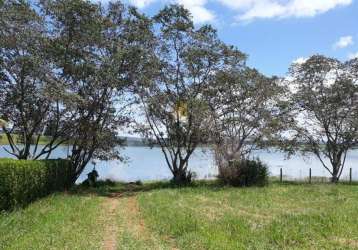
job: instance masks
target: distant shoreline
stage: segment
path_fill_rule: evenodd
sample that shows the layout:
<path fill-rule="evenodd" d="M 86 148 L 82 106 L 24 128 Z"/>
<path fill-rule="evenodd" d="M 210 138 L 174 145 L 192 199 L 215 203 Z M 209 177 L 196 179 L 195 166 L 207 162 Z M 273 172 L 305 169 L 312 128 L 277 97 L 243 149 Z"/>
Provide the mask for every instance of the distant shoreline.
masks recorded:
<path fill-rule="evenodd" d="M 160 145 L 156 143 L 151 142 L 147 139 L 146 138 L 134 137 L 120 136 L 119 138 L 126 141 L 123 144 L 123 146 L 143 147 L 160 147 Z M 9 145 L 8 141 L 5 134 L 0 133 L 0 145 L 4 146 L 5 145 Z M 39 143 L 39 145 L 45 145 L 49 142 L 51 137 L 49 136 L 41 136 Z M 211 145 L 204 144 L 206 145 L 202 145 L 199 147 L 208 147 Z M 351 149 L 353 150 L 357 150 L 358 146 L 353 148 Z M 67 143 L 63 143 L 64 147 L 65 146 L 69 145 Z M 16 137 L 15 135 L 15 140 L 17 140 Z M 17 143 L 20 144 L 22 143 Z"/>

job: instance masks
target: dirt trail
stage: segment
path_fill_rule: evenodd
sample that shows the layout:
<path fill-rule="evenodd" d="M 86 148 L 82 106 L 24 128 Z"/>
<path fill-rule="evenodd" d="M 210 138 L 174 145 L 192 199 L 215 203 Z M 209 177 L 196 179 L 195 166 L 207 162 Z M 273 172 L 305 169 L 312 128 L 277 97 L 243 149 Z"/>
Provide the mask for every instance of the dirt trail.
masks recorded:
<path fill-rule="evenodd" d="M 104 235 L 103 248 L 105 250 L 113 250 L 117 249 L 117 237 L 118 227 L 116 221 L 116 217 L 117 209 L 119 205 L 119 199 L 115 197 L 110 197 L 112 198 L 108 198 L 104 204 L 105 210 L 106 212 L 105 217 L 106 215 L 105 223 L 106 221 L 106 226 Z"/>
<path fill-rule="evenodd" d="M 151 231 L 147 228 L 144 221 L 141 217 L 140 210 L 137 198 L 136 196 L 132 196 L 127 198 L 126 199 L 126 204 L 125 209 L 126 207 L 128 221 L 130 224 L 132 228 L 134 234 L 137 239 L 141 239 L 149 244 L 148 247 L 150 246 L 150 249 L 165 249 L 178 250 L 173 241 L 169 239 L 166 239 L 166 247 L 162 246 L 159 239 L 153 235 Z"/>
<path fill-rule="evenodd" d="M 127 200 L 127 208 L 129 220 L 130 221 L 134 224 L 135 228 L 135 232 L 136 231 L 138 235 L 146 236 L 147 238 L 148 234 L 148 233 L 144 223 L 143 219 L 140 218 L 140 212 L 138 203 L 136 197 L 129 197 Z"/>
<path fill-rule="evenodd" d="M 122 196 L 122 194 L 117 193 L 106 199 L 104 203 L 104 224 L 106 225 L 104 234 L 103 247 L 104 250 L 113 250 L 121 248 L 120 244 L 123 244 L 122 239 L 128 236 L 138 244 L 142 246 L 146 249 L 166 249 L 177 250 L 173 241 L 169 239 L 162 240 L 151 232 L 149 228 L 147 228 L 144 221 L 141 216 L 140 210 L 137 198 L 135 195 L 131 196 Z"/>

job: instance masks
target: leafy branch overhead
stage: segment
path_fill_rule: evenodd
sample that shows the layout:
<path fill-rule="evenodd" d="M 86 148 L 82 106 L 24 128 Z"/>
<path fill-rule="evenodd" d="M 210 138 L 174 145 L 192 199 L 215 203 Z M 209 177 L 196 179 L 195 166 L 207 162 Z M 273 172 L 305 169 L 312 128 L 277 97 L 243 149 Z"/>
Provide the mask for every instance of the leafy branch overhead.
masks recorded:
<path fill-rule="evenodd" d="M 357 59 L 342 63 L 338 60 L 317 55 L 307 60 L 305 63 L 293 65 L 290 71 L 292 78 L 291 82 L 293 90 L 290 99 L 292 107 L 290 114 L 292 118 L 289 130 L 292 140 L 290 143 L 291 146 L 297 145 L 299 149 L 305 152 L 310 152 L 316 155 L 323 165 L 332 176 L 332 181 L 338 181 L 343 171 L 347 154 L 349 151 L 358 146 L 358 110 Z"/>
<path fill-rule="evenodd" d="M 219 169 L 241 165 L 232 162 L 248 162 L 253 155 L 253 150 L 279 148 L 289 153 L 301 151 L 315 154 L 332 176 L 332 181 L 338 181 L 343 171 L 347 154 L 358 145 L 358 58 L 344 62 L 318 55 L 313 56 L 306 61 L 295 64 L 291 67 L 289 76 L 284 79 L 266 76 L 246 65 L 247 56 L 237 48 L 226 44 L 219 38 L 216 30 L 211 25 L 195 26 L 189 11 L 180 5 L 167 5 L 151 18 L 119 2 L 110 2 L 104 5 L 86 0 L 49 0 L 29 1 L 6 0 L 0 2 L 0 126 L 9 144 L 4 150 L 20 160 L 51 158 L 55 150 L 62 145 L 69 145 L 68 157 L 71 163 L 72 173 L 70 182 L 74 183 L 91 160 L 125 159 L 120 150 L 124 142 L 117 136 L 133 127 L 149 141 L 159 145 L 175 183 L 188 183 L 194 177 L 189 168 L 189 162 L 194 152 L 202 145 L 212 146 Z"/>

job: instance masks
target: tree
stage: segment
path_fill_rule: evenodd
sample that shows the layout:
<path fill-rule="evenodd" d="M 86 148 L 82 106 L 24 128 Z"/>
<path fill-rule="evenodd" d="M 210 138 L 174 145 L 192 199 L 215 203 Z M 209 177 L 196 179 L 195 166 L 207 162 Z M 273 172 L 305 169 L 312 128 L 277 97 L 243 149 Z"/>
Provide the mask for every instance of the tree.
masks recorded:
<path fill-rule="evenodd" d="M 227 54 L 225 66 L 221 70 L 217 72 L 213 78 L 213 83 L 210 87 L 207 95 L 211 110 L 211 115 L 213 123 L 212 141 L 215 146 L 215 156 L 219 169 L 228 166 L 231 161 L 247 160 L 253 150 L 265 146 L 273 139 L 280 129 L 281 119 L 280 109 L 278 107 L 278 98 L 282 91 L 275 78 L 269 78 L 261 74 L 256 70 L 248 68 L 244 64 L 244 57 L 239 52 Z"/>
<path fill-rule="evenodd" d="M 292 105 L 291 115 L 292 119 L 288 133 L 291 139 L 295 142 L 296 149 L 306 152 L 313 153 L 320 161 L 324 167 L 332 176 L 332 182 L 338 182 L 344 169 L 347 152 L 358 145 L 358 112 L 357 59 L 344 63 L 342 63 L 335 59 L 329 58 L 319 55 L 315 55 L 302 64 L 295 64 L 290 68 L 291 77 L 290 84 L 293 84 L 293 91 L 291 99 Z"/>
<path fill-rule="evenodd" d="M 51 53 L 56 65 L 56 71 L 64 84 L 66 90 L 63 97 L 67 116 L 64 126 L 71 128 L 67 136 L 71 142 L 72 148 L 70 158 L 73 168 L 73 177 L 71 181 L 75 182 L 87 164 L 92 158 L 109 159 L 121 159 L 119 148 L 123 143 L 118 137 L 118 131 L 128 124 L 129 118 L 127 108 L 129 104 L 127 91 L 137 82 L 136 76 L 141 67 L 142 48 L 146 38 L 145 34 L 150 27 L 151 23 L 146 17 L 141 15 L 134 9 L 127 9 L 120 3 L 109 3 L 107 8 L 87 1 L 77 0 L 58 0 L 56 1 L 44 1 L 43 6 L 46 11 L 52 27 Z"/>
<path fill-rule="evenodd" d="M 190 182 L 192 176 L 188 168 L 188 162 L 196 148 L 202 143 L 207 142 L 208 137 L 207 120 L 209 116 L 209 110 L 202 92 L 208 83 L 209 76 L 214 72 L 219 61 L 222 48 L 222 43 L 218 40 L 216 32 L 211 26 L 204 26 L 197 29 L 194 26 L 188 11 L 179 5 L 170 5 L 161 10 L 154 18 L 155 30 L 154 53 L 156 57 L 152 62 L 154 74 L 152 82 L 139 88 L 137 92 L 143 106 L 146 119 L 146 124 L 140 128 L 147 138 L 153 139 L 161 148 L 168 166 L 173 175 L 173 181 L 177 183 L 185 183 Z"/>
<path fill-rule="evenodd" d="M 0 118 L 6 120 L 2 125 L 9 140 L 11 149 L 10 153 L 21 159 L 38 159 L 43 156 L 49 157 L 54 149 L 66 142 L 71 144 L 71 153 L 69 157 L 72 163 L 73 175 L 70 182 L 74 183 L 89 161 L 93 158 L 107 159 L 122 158 L 119 151 L 122 141 L 118 137 L 118 131 L 129 123 L 130 118 L 128 108 L 132 101 L 128 91 L 145 79 L 144 68 L 148 41 L 152 42 L 151 20 L 138 12 L 133 8 L 127 8 L 119 2 L 110 3 L 104 7 L 89 1 L 75 0 L 41 0 L 37 2 L 8 0 L 0 5 L 0 32 L 2 36 L 0 43 L 0 81 L 1 85 L 0 92 Z M 42 147 L 38 147 L 40 137 L 45 134 L 50 136 L 50 142 Z M 14 135 L 20 136 L 22 146 L 18 145 Z"/>
<path fill-rule="evenodd" d="M 1 24 L 0 29 L 1 38 L 0 44 L 0 117 L 8 122 L 6 127 L 3 123 L 2 127 L 11 148 L 5 150 L 19 159 L 37 159 L 43 156 L 49 157 L 51 152 L 63 142 L 59 137 L 58 131 L 59 127 L 55 127 L 55 131 L 50 141 L 40 149 L 38 146 L 41 136 L 49 123 L 58 124 L 61 117 L 60 107 L 54 90 L 59 83 L 53 71 L 53 67 L 46 53 L 48 42 L 44 18 L 37 12 L 32 7 L 28 1 L 18 1 L 6 0 L 0 7 Z"/>

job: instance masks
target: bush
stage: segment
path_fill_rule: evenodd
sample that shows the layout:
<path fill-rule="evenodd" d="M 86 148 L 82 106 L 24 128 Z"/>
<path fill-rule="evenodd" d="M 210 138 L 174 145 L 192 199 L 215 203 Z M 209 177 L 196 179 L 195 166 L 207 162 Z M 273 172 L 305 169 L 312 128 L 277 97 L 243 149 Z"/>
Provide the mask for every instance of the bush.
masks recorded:
<path fill-rule="evenodd" d="M 193 180 L 197 177 L 197 174 L 194 172 L 190 170 L 184 170 L 186 171 L 181 171 L 181 173 L 177 173 L 171 180 L 171 184 L 178 185 L 178 186 L 187 185 L 191 184 Z"/>
<path fill-rule="evenodd" d="M 239 161 L 234 161 L 230 162 L 227 166 L 221 166 L 219 169 L 219 174 L 218 176 L 219 180 L 226 184 L 234 186 L 264 186 L 268 184 L 268 178 L 269 176 L 268 171 L 268 167 L 259 160 L 243 160 Z"/>
<path fill-rule="evenodd" d="M 53 192 L 64 190 L 69 187 L 71 178 L 70 162 L 67 160 L 41 160 L 37 161 L 25 160 L 0 159 L 0 210 L 9 210 L 18 207 L 24 206 L 37 199 Z"/>

